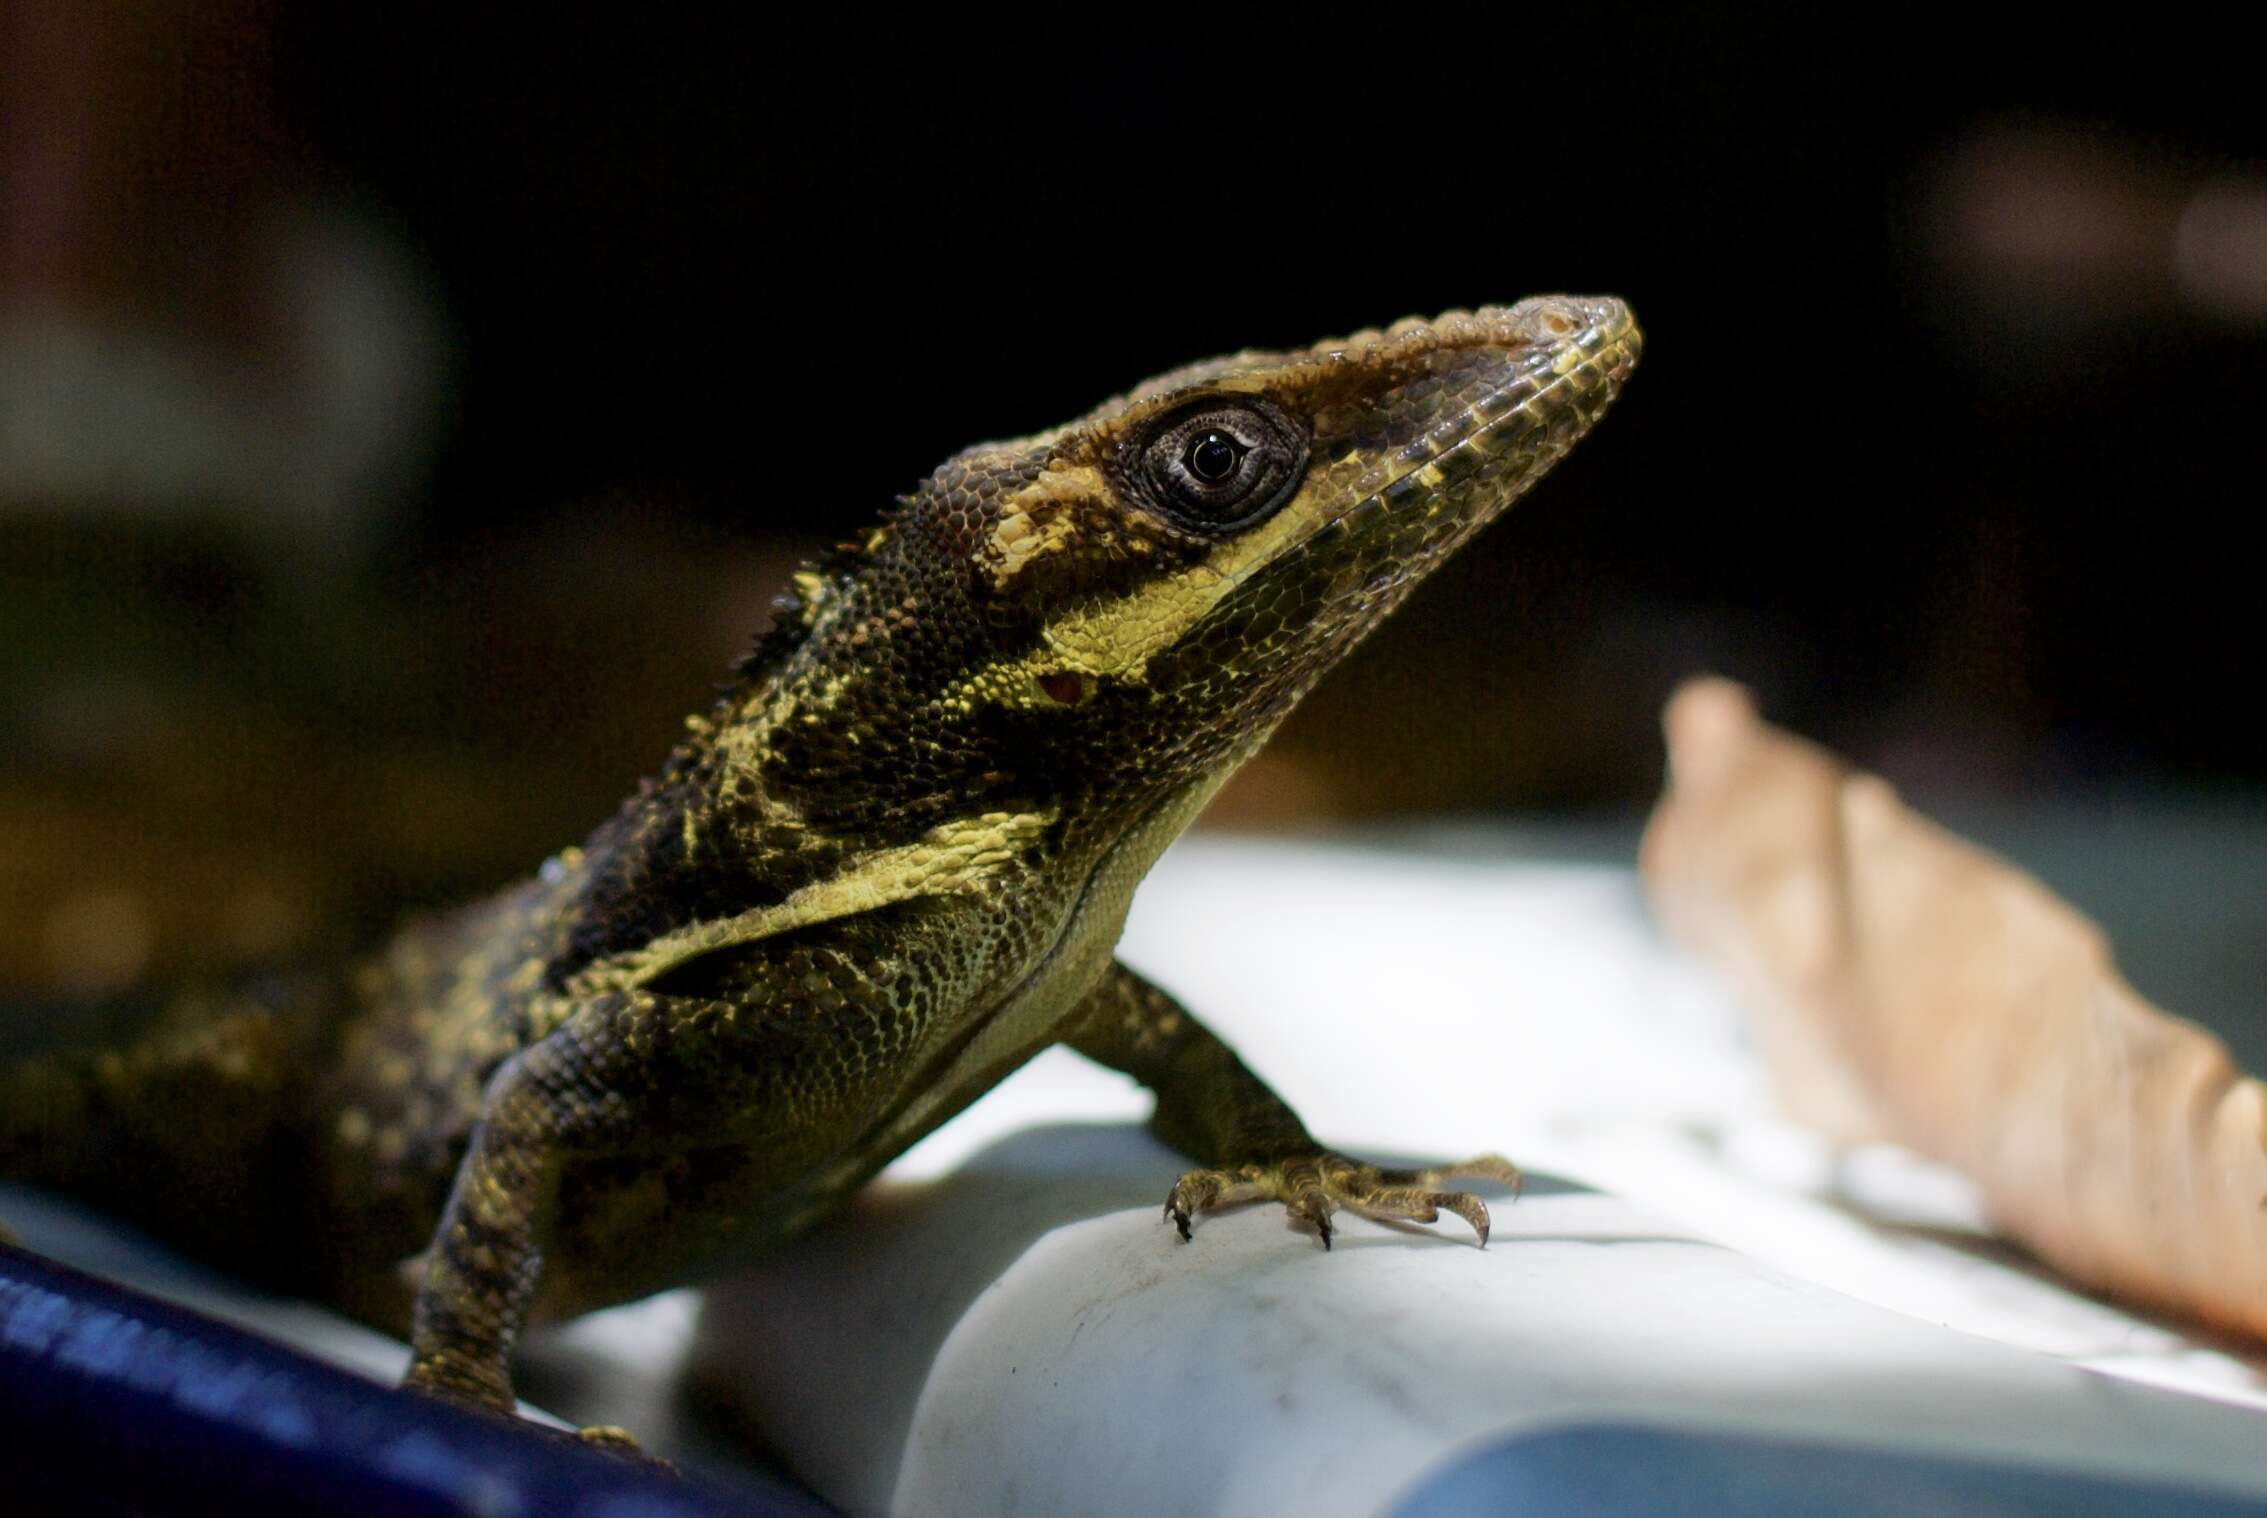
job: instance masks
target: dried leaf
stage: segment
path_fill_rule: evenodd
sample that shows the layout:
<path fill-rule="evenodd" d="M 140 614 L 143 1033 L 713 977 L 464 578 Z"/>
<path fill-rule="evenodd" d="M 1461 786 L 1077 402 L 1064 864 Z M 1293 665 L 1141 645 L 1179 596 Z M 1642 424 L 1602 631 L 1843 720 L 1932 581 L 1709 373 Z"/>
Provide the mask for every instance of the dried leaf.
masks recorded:
<path fill-rule="evenodd" d="M 2210 1033 L 2148 1004 L 2117 974 L 2101 929 L 2026 874 L 1905 807 L 1885 782 L 1761 721 L 1745 690 L 1715 679 L 1690 682 L 1667 708 L 1671 782 L 1649 825 L 1640 863 L 1657 913 L 1675 937 L 1723 969 L 1750 1010 L 1779 1098 L 1790 1113 L 1848 1142 L 1889 1138 L 1969 1174 L 2000 1227 L 2052 1265 L 2089 1286 L 2267 1338 L 2267 1100 Z"/>

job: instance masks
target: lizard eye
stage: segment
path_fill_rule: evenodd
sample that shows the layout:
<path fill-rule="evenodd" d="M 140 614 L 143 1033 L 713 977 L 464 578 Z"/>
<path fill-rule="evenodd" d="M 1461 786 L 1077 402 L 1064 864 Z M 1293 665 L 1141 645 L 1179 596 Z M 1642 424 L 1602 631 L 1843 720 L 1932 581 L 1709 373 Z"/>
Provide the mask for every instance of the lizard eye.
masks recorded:
<path fill-rule="evenodd" d="M 1182 527 L 1212 535 L 1241 530 L 1265 519 L 1289 499 L 1303 474 L 1308 444 L 1306 429 L 1280 408 L 1263 400 L 1206 398 L 1161 417 L 1138 446 L 1128 471 L 1145 501 Z"/>

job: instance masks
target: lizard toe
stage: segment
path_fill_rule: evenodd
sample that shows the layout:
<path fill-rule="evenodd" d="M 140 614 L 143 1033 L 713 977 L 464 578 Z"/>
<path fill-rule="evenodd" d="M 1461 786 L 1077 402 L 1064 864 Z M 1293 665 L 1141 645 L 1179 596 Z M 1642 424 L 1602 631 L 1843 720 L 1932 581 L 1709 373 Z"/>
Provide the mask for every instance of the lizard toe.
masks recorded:
<path fill-rule="evenodd" d="M 1184 1242 L 1192 1239 L 1192 1220 L 1199 1213 L 1217 1204 L 1234 1183 L 1232 1178 L 1223 1172 L 1212 1170 L 1189 1171 L 1179 1177 L 1168 1196 L 1164 1209 L 1165 1216 L 1173 1222 Z"/>

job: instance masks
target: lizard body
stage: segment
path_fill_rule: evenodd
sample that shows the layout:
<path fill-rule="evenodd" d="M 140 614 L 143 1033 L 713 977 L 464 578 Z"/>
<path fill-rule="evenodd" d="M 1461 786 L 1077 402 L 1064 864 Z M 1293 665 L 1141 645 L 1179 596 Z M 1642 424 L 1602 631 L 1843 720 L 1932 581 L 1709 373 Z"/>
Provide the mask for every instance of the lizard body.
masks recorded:
<path fill-rule="evenodd" d="M 1333 1207 L 1428 1220 L 1447 1207 L 1487 1236 L 1484 1205 L 1439 1185 L 1452 1174 L 1516 1178 L 1493 1156 L 1435 1172 L 1382 1172 L 1319 1149 L 1296 1116 L 1191 1015 L 1111 957 L 1135 887 L 1155 858 L 1308 689 L 1433 567 L 1549 469 L 1609 406 L 1636 359 L 1641 337 L 1619 301 L 1550 296 L 1279 353 L 1245 353 L 1171 372 L 1051 433 L 972 448 L 947 463 L 862 540 L 799 575 L 773 630 L 654 777 L 588 840 L 497 897 L 408 927 L 361 963 L 168 1003 L 146 1024 L 0 1055 L 0 1173 L 83 1192 L 239 1265 L 410 1331 L 413 1387 L 508 1411 L 511 1349 L 523 1323 L 639 1296 L 808 1223 L 1043 1047 L 1062 1041 L 1156 1089 L 1159 1134 L 1198 1161 L 1167 1203 L 1185 1238 L 1192 1214 L 1235 1196 L 1274 1196 L 1328 1237 Z"/>

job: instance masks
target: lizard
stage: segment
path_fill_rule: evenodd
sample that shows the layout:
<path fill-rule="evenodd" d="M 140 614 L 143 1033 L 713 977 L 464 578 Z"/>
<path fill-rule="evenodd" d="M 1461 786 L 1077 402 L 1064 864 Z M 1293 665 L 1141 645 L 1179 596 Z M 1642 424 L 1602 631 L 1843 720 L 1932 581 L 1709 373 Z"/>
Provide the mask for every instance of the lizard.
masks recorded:
<path fill-rule="evenodd" d="M 0 1176 L 81 1194 L 237 1269 L 408 1334 L 409 1388 L 509 1417 L 514 1346 L 524 1326 L 647 1295 L 805 1227 L 1039 1051 L 1061 1042 L 1155 1091 L 1152 1130 L 1196 1165 L 1172 1183 L 1164 1210 L 1185 1243 L 1200 1213 L 1238 1200 L 1273 1199 L 1329 1247 L 1334 1210 L 1429 1222 L 1450 1211 L 1487 1243 L 1487 1205 L 1450 1181 L 1519 1177 L 1500 1156 L 1417 1170 L 1388 1170 L 1333 1152 L 1194 1014 L 1113 956 L 1134 889 L 1154 860 L 1311 687 L 1436 567 L 1553 467 L 1618 397 L 1642 346 L 1630 309 L 1616 298 L 1549 296 L 1373 329 L 1299 350 L 1244 352 L 1163 373 L 1066 426 L 955 455 L 862 536 L 796 573 L 769 631 L 652 777 L 585 841 L 493 897 L 411 922 L 360 958 L 147 1001 L 97 1026 L 19 1017 L 0 1034 Z"/>

